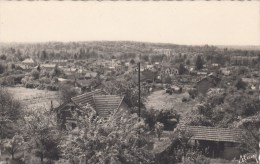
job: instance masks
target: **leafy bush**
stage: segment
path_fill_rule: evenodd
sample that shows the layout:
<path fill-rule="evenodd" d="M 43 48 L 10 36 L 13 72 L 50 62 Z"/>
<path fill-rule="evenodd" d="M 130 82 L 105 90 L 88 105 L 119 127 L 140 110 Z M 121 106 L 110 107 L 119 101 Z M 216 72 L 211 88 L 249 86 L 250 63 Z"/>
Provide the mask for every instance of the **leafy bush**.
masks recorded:
<path fill-rule="evenodd" d="M 145 120 L 145 121 L 148 125 L 151 130 L 153 130 L 154 129 L 157 122 L 159 122 L 163 124 L 164 126 L 164 130 L 173 130 L 177 124 L 180 116 L 177 114 L 175 110 L 169 109 L 165 109 L 157 110 L 152 108 L 148 110 L 142 110 L 142 116 Z"/>
<path fill-rule="evenodd" d="M 59 91 L 60 96 L 61 94 L 61 100 L 64 102 L 66 102 L 70 100 L 70 98 L 76 96 L 78 94 L 79 94 L 75 88 L 68 85 L 61 85 Z"/>
<path fill-rule="evenodd" d="M 58 91 L 59 89 L 60 88 L 56 85 L 46 85 L 46 89 L 50 91 Z"/>
<path fill-rule="evenodd" d="M 198 94 L 197 89 L 193 88 L 193 89 L 188 90 L 188 92 L 191 98 L 194 99 Z"/>
<path fill-rule="evenodd" d="M 28 81 L 25 85 L 26 88 L 37 88 L 39 85 L 40 84 L 29 82 Z"/>
<path fill-rule="evenodd" d="M 39 75 L 40 75 L 39 71 L 35 70 L 32 70 L 31 72 L 31 76 L 35 79 L 33 80 L 39 79 Z"/>
<path fill-rule="evenodd" d="M 4 63 L 0 63 L 0 74 L 4 73 L 6 68 L 5 64 Z"/>
<path fill-rule="evenodd" d="M 29 77 L 27 76 L 25 76 L 25 77 L 21 79 L 21 83 L 25 86 L 28 81 L 29 81 Z"/>
<path fill-rule="evenodd" d="M 247 88 L 247 84 L 246 83 L 241 80 L 243 79 L 238 79 L 235 83 L 235 85 L 239 91 L 239 89 L 245 90 Z"/>
<path fill-rule="evenodd" d="M 51 82 L 51 80 L 50 79 L 46 77 L 41 77 L 43 78 L 39 79 L 39 82 L 43 84 L 50 84 Z"/>
<path fill-rule="evenodd" d="M 15 84 L 21 84 L 22 83 L 21 80 L 26 76 L 23 74 L 20 74 L 16 75 L 12 75 L 12 76 L 14 79 Z"/>

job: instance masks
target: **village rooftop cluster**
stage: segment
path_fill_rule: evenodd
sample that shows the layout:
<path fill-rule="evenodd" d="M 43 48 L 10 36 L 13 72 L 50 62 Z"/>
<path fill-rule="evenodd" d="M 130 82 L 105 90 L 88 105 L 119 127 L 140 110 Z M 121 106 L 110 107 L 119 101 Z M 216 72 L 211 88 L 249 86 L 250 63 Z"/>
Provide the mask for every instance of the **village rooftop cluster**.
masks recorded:
<path fill-rule="evenodd" d="M 22 88 L 32 92 L 38 91 L 42 92 L 41 96 L 27 99 L 34 99 L 34 107 L 29 103 L 18 97 L 16 93 L 11 94 L 13 98 L 19 100 L 20 118 L 14 119 L 6 113 L 13 126 L 6 121 L 1 128 L 1 132 L 5 131 L 8 126 L 12 127 L 10 132 L 1 134 L 1 154 L 0 160 L 34 161 L 64 163 L 79 160 L 79 163 L 86 163 L 108 161 L 108 163 L 134 163 L 138 161 L 145 163 L 202 163 L 219 163 L 258 162 L 259 148 L 260 104 L 260 50 L 256 48 L 242 47 L 192 46 L 169 44 L 120 41 L 114 42 L 101 41 L 97 42 L 71 42 L 65 43 L 59 42 L 37 43 L 1 43 L 0 54 L 0 82 L 3 92 L 10 95 L 9 90 Z M 34 132 L 28 130 L 18 131 L 16 125 L 21 118 L 23 127 L 30 127 L 30 121 L 37 116 L 41 118 L 46 117 L 39 126 L 46 126 L 46 133 L 52 137 L 45 138 L 44 142 L 37 140 L 37 136 L 43 137 L 40 132 L 41 128 L 36 128 Z M 115 154 L 106 154 L 99 146 L 113 150 Z M 73 137 L 78 137 L 77 150 L 73 150 Z M 58 139 L 53 140 L 51 133 L 63 135 Z M 124 137 L 114 141 L 116 133 L 120 133 Z M 8 103 L 3 102 L 6 106 L 1 112 L 9 111 Z M 87 142 L 92 148 L 78 146 Z M 42 111 L 43 103 L 47 112 L 31 113 Z M 136 147 L 131 147 L 134 137 L 136 141 Z M 83 138 L 93 134 L 90 144 L 90 138 Z M 18 147 L 15 151 L 10 151 L 14 146 Z M 128 149 L 136 153 L 127 154 Z M 48 98 L 49 92 L 54 96 Z M 55 126 L 48 124 L 54 122 Z M 36 138 L 31 139 L 30 134 Z M 25 150 L 26 144 L 30 146 Z M 135 120 L 136 116 L 142 117 Z M 138 76 L 140 69 L 140 81 Z M 0 121 L 5 121 L 2 117 Z M 133 128 L 135 124 L 138 128 Z M 115 146 L 119 144 L 120 148 Z M 48 145 L 53 142 L 52 146 Z"/>

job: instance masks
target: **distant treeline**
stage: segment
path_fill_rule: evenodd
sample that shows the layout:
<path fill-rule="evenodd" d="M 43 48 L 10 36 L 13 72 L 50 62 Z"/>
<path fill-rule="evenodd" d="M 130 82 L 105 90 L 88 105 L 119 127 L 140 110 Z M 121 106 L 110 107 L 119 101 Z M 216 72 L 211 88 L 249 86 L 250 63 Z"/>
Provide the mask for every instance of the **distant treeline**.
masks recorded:
<path fill-rule="evenodd" d="M 106 58 L 104 59 L 117 58 L 124 59 L 134 58 L 139 55 L 153 55 L 158 54 L 153 50 L 158 49 L 168 49 L 174 51 L 173 55 L 180 54 L 200 54 L 203 56 L 208 57 L 208 59 L 213 58 L 212 56 L 216 56 L 218 57 L 222 55 L 235 56 L 252 56 L 256 57 L 260 56 L 260 50 L 246 50 L 232 49 L 226 48 L 206 45 L 202 46 L 198 46 L 178 45 L 174 44 L 154 43 L 141 42 L 119 41 L 95 41 L 93 42 L 65 42 L 67 43 L 59 42 L 33 43 L 1 43 L 0 50 L 0 59 L 14 62 L 21 61 L 25 59 L 30 57 L 38 61 L 43 62 L 47 60 L 62 59 L 76 59 L 99 58 Z"/>

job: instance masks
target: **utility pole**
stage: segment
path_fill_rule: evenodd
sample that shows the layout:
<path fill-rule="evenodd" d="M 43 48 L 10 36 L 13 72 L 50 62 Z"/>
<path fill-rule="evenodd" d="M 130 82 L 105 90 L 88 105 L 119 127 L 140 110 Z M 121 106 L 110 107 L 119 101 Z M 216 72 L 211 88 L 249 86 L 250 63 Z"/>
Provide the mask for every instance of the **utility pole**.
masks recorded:
<path fill-rule="evenodd" d="M 141 59 L 141 54 L 139 55 L 138 70 L 138 87 L 139 95 L 138 108 L 138 112 L 139 122 L 138 120 L 139 124 L 141 120 L 141 86 L 140 77 L 140 73 Z M 138 132 L 139 136 L 139 140 L 140 139 L 140 131 L 141 133 L 140 129 L 140 127 Z M 138 143 L 139 147 L 141 147 L 140 142 L 140 140 Z"/>

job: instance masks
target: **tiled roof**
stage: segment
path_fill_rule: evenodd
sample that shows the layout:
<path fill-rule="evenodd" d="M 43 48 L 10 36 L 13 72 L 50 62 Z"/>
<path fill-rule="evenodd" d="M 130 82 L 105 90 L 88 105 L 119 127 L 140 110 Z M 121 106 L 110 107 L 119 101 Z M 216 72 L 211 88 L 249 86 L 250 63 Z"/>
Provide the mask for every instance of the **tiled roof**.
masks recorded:
<path fill-rule="evenodd" d="M 182 126 L 181 129 L 184 129 L 190 131 L 192 134 L 192 139 L 197 140 L 217 141 L 228 142 L 235 142 L 240 143 L 241 141 L 241 137 L 243 133 L 244 132 L 240 129 L 219 128 L 215 127 L 197 126 L 196 126 Z"/>
<path fill-rule="evenodd" d="M 71 98 L 71 102 L 78 106 L 80 108 L 87 105 L 88 103 L 91 107 L 92 106 L 99 116 L 103 117 L 107 117 L 111 114 L 115 114 L 114 113 L 119 107 L 122 103 L 124 97 L 115 95 L 106 95 L 109 94 L 102 90 L 95 90 L 97 91 L 90 92 Z M 59 108 L 60 108 L 69 103 L 65 103 L 65 104 L 60 106 Z"/>
<path fill-rule="evenodd" d="M 96 91 L 84 93 L 84 94 L 71 98 L 72 101 L 80 107 L 87 106 L 85 105 L 89 104 L 93 107 L 94 107 L 94 103 L 93 98 L 94 95 L 106 95 L 107 93 L 105 91 L 101 90 L 96 90 Z"/>
<path fill-rule="evenodd" d="M 113 95 L 95 95 L 93 97 L 96 111 L 100 117 L 106 117 L 110 114 L 114 114 L 112 113 L 118 108 L 121 103 L 123 99 L 124 98 L 119 96 Z"/>

